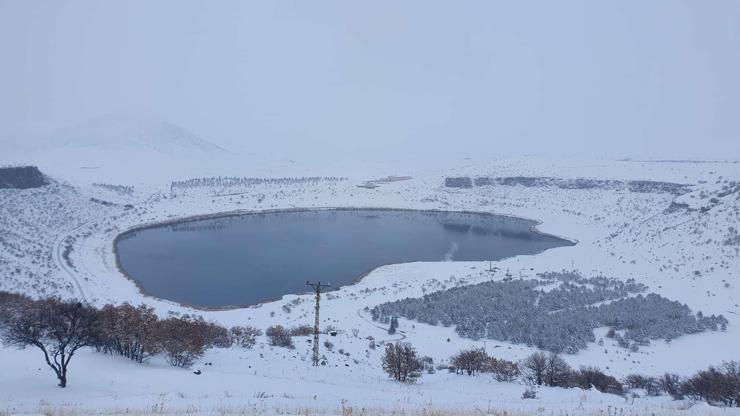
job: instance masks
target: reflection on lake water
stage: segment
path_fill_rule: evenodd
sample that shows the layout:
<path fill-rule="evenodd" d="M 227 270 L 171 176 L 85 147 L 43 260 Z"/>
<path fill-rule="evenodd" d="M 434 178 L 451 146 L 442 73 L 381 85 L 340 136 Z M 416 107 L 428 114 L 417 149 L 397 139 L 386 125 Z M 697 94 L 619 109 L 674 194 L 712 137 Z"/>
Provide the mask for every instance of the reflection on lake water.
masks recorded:
<path fill-rule="evenodd" d="M 289 211 L 252 214 L 191 221 L 143 229 L 122 235 L 116 243 L 120 266 L 129 276 L 136 280 L 147 294 L 195 306 L 214 307 L 251 304 L 279 298 L 285 294 L 306 292 L 305 280 L 319 280 L 332 283 L 334 287 L 350 284 L 361 274 L 385 264 L 419 261 L 472 261 L 495 260 L 519 254 L 535 254 L 547 249 L 572 244 L 566 240 L 532 231 L 533 221 L 493 215 L 455 212 L 362 209 L 352 210 Z"/>

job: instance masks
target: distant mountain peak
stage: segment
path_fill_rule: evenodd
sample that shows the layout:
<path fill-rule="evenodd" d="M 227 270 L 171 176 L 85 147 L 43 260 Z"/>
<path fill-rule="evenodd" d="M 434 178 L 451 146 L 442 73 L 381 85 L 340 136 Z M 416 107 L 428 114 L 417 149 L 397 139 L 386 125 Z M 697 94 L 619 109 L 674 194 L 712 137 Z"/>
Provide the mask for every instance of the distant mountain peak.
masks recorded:
<path fill-rule="evenodd" d="M 168 122 L 151 118 L 122 115 L 107 115 L 97 117 L 80 124 L 60 130 L 52 139 L 51 146 L 69 148 L 90 148 L 104 150 L 127 148 L 148 148 L 160 153 L 171 154 L 200 152 L 217 153 L 227 152 L 226 150 L 178 126 Z"/>

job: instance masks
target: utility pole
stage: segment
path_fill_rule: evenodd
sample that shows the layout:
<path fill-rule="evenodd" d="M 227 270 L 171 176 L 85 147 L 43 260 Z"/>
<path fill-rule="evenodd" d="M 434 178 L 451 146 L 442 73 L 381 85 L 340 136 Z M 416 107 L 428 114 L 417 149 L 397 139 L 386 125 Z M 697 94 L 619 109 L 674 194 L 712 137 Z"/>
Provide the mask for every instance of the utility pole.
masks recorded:
<path fill-rule="evenodd" d="M 320 302 L 320 298 L 321 290 L 330 286 L 330 283 L 322 284 L 321 282 L 313 283 L 308 281 L 305 283 L 315 291 L 315 319 L 313 343 L 313 366 L 319 366 L 319 329 L 320 321 L 319 314 Z"/>

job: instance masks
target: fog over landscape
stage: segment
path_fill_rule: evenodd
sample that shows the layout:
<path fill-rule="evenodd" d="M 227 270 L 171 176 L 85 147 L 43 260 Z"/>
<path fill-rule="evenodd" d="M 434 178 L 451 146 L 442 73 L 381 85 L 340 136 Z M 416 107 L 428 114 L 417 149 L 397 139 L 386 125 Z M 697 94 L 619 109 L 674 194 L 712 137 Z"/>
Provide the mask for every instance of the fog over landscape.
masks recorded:
<path fill-rule="evenodd" d="M 357 158 L 460 157 L 504 157 L 535 155 L 654 159 L 740 159 L 740 80 L 740 4 L 735 1 L 625 1 L 505 2 L 467 1 L 454 4 L 420 1 L 342 2 L 138 1 L 0 1 L 0 7 L 0 142 L 8 150 L 11 142 L 31 143 L 96 117 L 121 114 L 167 121 L 232 151 L 278 157 L 315 157 L 345 156 Z"/>

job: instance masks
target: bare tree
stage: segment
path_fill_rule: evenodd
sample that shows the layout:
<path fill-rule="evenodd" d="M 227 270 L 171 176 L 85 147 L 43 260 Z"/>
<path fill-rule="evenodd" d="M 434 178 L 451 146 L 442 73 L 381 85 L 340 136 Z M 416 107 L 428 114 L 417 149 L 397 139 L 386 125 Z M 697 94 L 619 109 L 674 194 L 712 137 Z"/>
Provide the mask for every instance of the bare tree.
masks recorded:
<path fill-rule="evenodd" d="M 572 371 L 571 368 L 565 360 L 555 353 L 551 353 L 547 358 L 544 376 L 544 383 L 548 386 L 563 387 L 567 386 Z"/>
<path fill-rule="evenodd" d="M 485 351 L 481 348 L 469 348 L 471 349 L 461 351 L 451 358 L 452 365 L 457 373 L 465 372 L 469 375 L 473 375 L 477 372 L 483 371 L 489 357 Z"/>
<path fill-rule="evenodd" d="M 548 359 L 547 355 L 542 352 L 535 352 L 523 360 L 521 367 L 526 378 L 531 382 L 538 385 L 544 384 L 545 380 L 545 375 L 547 367 Z"/>
<path fill-rule="evenodd" d="M 136 307 L 126 303 L 118 306 L 106 305 L 99 311 L 98 332 L 98 349 L 110 354 L 118 354 L 138 362 L 142 362 L 150 356 L 160 351 L 161 342 L 158 329 L 158 318 L 154 312 L 153 308 L 142 305 Z"/>
<path fill-rule="evenodd" d="M 489 357 L 483 371 L 492 373 L 497 381 L 508 382 L 514 381 L 520 374 L 519 366 L 514 362 L 502 359 L 498 359 L 493 357 Z"/>
<path fill-rule="evenodd" d="M 33 346 L 42 351 L 46 363 L 54 372 L 58 378 L 60 387 L 66 387 L 68 366 L 72 358 L 80 348 L 93 345 L 96 339 L 96 329 L 97 311 L 93 308 L 78 302 L 64 302 L 55 298 L 38 301 L 29 302 L 22 308 L 17 309 L 7 317 L 3 338 L 8 344 L 20 347 Z"/>
<path fill-rule="evenodd" d="M 160 321 L 160 330 L 162 342 L 161 347 L 169 364 L 178 367 L 190 367 L 194 361 L 202 356 L 208 346 L 208 328 L 187 316 L 183 317 L 173 317 Z"/>
<path fill-rule="evenodd" d="M 250 349 L 256 344 L 256 337 L 262 335 L 262 331 L 258 329 L 251 326 L 235 326 L 230 329 L 230 335 L 232 339 L 232 344 L 234 344 L 245 348 Z"/>
<path fill-rule="evenodd" d="M 385 352 L 382 359 L 382 365 L 385 372 L 391 377 L 398 381 L 405 382 L 412 382 L 421 376 L 421 372 L 423 368 L 423 364 L 417 356 L 416 350 L 408 343 L 397 342 L 396 344 L 391 343 L 387 344 Z"/>
<path fill-rule="evenodd" d="M 625 376 L 623 382 L 629 389 L 644 389 L 649 396 L 658 396 L 660 393 L 660 389 L 658 381 L 655 377 L 634 373 Z"/>
<path fill-rule="evenodd" d="M 677 400 L 685 398 L 681 389 L 681 377 L 676 374 L 666 373 L 658 379 L 658 385 L 659 389 L 667 393 L 675 399 Z"/>
<path fill-rule="evenodd" d="M 292 349 L 294 346 L 291 334 L 286 328 L 280 325 L 275 325 L 267 328 L 265 333 L 269 339 L 271 345 L 276 346 L 284 347 Z"/>
<path fill-rule="evenodd" d="M 719 368 L 711 366 L 708 369 L 699 371 L 694 375 L 681 383 L 681 389 L 685 395 L 695 399 L 701 399 L 712 405 L 718 405 L 731 407 L 736 406 L 740 407 L 740 365 L 736 362 L 726 362 Z"/>

